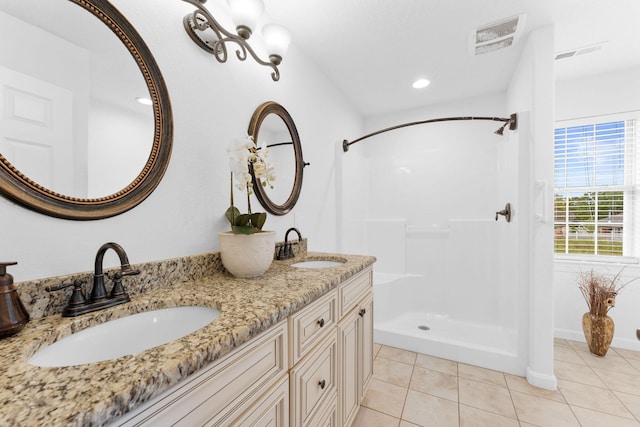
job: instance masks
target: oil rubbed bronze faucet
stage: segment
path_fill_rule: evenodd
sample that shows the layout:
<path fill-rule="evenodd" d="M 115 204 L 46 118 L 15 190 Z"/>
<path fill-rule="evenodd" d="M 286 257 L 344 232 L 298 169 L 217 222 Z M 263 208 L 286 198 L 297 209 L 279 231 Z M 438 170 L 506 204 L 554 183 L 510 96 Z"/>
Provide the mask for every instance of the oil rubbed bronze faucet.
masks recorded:
<path fill-rule="evenodd" d="M 141 271 L 132 269 L 125 251 L 119 244 L 111 242 L 102 245 L 99 249 L 96 255 L 93 283 L 90 299 L 86 299 L 82 291 L 82 281 L 77 280 L 72 283 L 62 284 L 58 286 L 48 287 L 45 289 L 50 292 L 74 286 L 73 292 L 66 307 L 63 309 L 62 317 L 72 317 L 91 312 L 114 306 L 128 302 L 130 299 L 122 284 L 122 279 L 124 276 L 137 275 Z M 103 263 L 103 259 L 105 254 L 108 249 L 113 249 L 117 254 L 120 260 L 120 270 L 113 275 L 113 286 L 110 294 L 107 295 L 104 282 Z"/>
<path fill-rule="evenodd" d="M 280 260 L 284 260 L 294 258 L 295 255 L 292 248 L 292 243 L 288 242 L 288 238 L 289 232 L 294 231 L 298 234 L 298 242 L 302 241 L 302 237 L 300 232 L 297 228 L 293 227 L 288 229 L 285 235 L 285 239 L 284 244 L 278 251 L 276 259 Z"/>

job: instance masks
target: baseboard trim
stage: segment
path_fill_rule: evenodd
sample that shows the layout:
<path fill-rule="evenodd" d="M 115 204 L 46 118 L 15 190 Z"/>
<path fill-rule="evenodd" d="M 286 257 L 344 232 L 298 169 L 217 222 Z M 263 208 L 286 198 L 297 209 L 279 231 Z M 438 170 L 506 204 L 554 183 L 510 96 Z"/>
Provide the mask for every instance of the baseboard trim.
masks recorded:
<path fill-rule="evenodd" d="M 557 378 L 553 375 L 544 374 L 534 371 L 529 367 L 527 367 L 526 372 L 526 378 L 529 383 L 533 386 L 549 390 L 557 390 Z"/>

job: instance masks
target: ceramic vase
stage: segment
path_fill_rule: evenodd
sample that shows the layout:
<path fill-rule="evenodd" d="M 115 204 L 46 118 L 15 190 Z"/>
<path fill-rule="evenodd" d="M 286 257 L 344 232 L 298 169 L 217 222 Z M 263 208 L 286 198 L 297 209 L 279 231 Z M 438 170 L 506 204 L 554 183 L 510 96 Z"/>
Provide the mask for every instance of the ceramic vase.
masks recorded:
<path fill-rule="evenodd" d="M 608 316 L 596 316 L 588 312 L 583 315 L 582 322 L 584 333 L 588 347 L 591 353 L 600 356 L 605 356 L 608 350 L 612 340 L 614 332 L 614 321 Z"/>
<path fill-rule="evenodd" d="M 228 232 L 219 232 L 219 236 L 221 259 L 224 266 L 230 273 L 236 277 L 245 278 L 258 277 L 265 273 L 270 266 L 274 258 L 275 242 L 275 231 L 263 231 L 251 234 L 235 234 L 230 231 Z"/>

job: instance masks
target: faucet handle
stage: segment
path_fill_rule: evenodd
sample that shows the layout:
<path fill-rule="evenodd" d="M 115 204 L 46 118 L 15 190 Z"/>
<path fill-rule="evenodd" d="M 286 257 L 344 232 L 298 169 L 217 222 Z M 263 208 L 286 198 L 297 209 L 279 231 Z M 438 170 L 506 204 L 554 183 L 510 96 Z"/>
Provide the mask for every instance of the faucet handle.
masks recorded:
<path fill-rule="evenodd" d="M 126 295 L 126 292 L 122 284 L 122 277 L 136 275 L 140 274 L 140 269 L 133 269 L 129 268 L 124 268 L 117 272 L 113 276 L 113 287 L 111 291 L 111 298 Z"/>
<path fill-rule="evenodd" d="M 127 276 L 137 275 L 141 273 L 142 272 L 138 269 L 136 269 L 126 268 L 117 273 L 116 272 L 116 276 L 119 276 L 119 278 Z"/>
<path fill-rule="evenodd" d="M 83 282 L 77 278 L 73 283 L 64 283 L 60 285 L 49 287 L 49 286 L 44 289 L 48 292 L 51 292 L 67 288 L 73 286 L 74 288 L 71 296 L 68 302 L 68 307 L 72 307 L 81 305 L 85 303 L 86 301 L 84 294 L 82 291 L 82 286 Z"/>

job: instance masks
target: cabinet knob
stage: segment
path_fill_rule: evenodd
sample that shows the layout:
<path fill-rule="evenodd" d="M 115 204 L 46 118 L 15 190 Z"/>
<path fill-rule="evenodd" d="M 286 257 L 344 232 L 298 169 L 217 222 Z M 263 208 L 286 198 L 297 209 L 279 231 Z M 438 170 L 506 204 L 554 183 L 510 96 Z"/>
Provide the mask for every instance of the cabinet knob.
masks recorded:
<path fill-rule="evenodd" d="M 320 327 L 321 329 L 325 324 L 325 320 L 323 318 L 319 320 L 318 319 L 317 323 Z"/>
<path fill-rule="evenodd" d="M 365 310 L 364 308 L 359 311 L 359 316 L 362 317 L 366 314 L 366 308 Z"/>
<path fill-rule="evenodd" d="M 326 385 L 326 382 L 323 378 L 323 380 L 318 383 L 319 387 L 324 390 L 324 389 Z"/>

